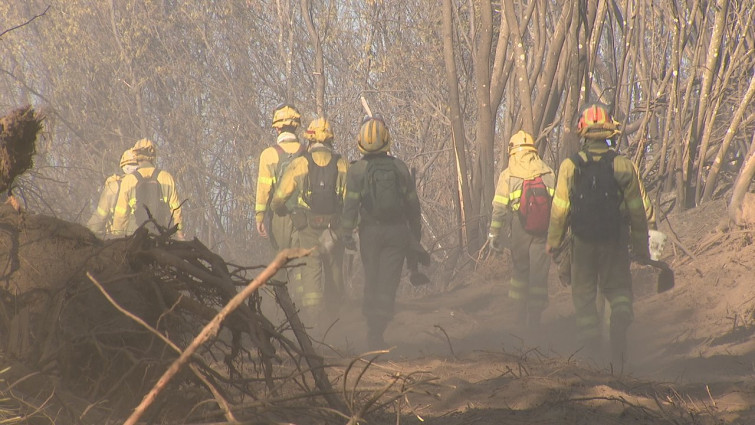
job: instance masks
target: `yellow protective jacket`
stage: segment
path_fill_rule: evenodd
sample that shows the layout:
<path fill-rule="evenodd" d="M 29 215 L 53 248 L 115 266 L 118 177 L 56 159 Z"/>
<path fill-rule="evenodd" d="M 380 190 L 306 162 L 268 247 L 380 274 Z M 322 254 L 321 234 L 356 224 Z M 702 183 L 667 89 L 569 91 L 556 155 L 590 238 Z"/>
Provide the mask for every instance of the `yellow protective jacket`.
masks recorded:
<path fill-rule="evenodd" d="M 623 194 L 622 208 L 630 227 L 630 241 L 633 252 L 643 255 L 648 256 L 648 224 L 640 188 L 640 184 L 636 169 L 632 161 L 622 155 L 617 155 L 614 159 L 614 176 Z M 560 246 L 569 224 L 570 204 L 570 194 L 574 184 L 576 165 L 571 158 L 567 158 L 560 165 L 557 184 L 552 206 L 547 242 L 549 246 L 556 248 Z M 609 150 L 605 141 L 588 139 L 584 143 L 582 150 L 578 154 L 587 160 L 586 151 L 590 152 L 596 161 Z"/>
<path fill-rule="evenodd" d="M 276 171 L 279 160 L 278 152 L 275 147 L 271 146 L 263 150 L 260 156 L 258 172 L 255 206 L 255 218 L 258 223 L 263 221 L 266 212 L 267 212 L 272 191 L 276 184 Z M 283 132 L 278 135 L 276 143 L 287 153 L 294 153 L 300 150 L 302 146 L 296 135 L 290 132 Z"/>
<path fill-rule="evenodd" d="M 651 230 L 657 230 L 656 218 L 654 208 L 652 203 L 647 193 L 641 178 L 639 176 L 639 172 L 635 166 L 635 171 L 637 174 L 645 213 L 648 224 L 648 228 Z M 631 164 L 635 165 L 634 162 Z"/>
<path fill-rule="evenodd" d="M 117 236 L 123 236 L 132 234 L 136 229 L 136 224 L 133 217 L 136 203 L 135 190 L 138 180 L 132 173 L 124 177 L 121 183 L 121 187 L 114 213 L 113 226 L 113 234 Z M 182 211 L 180 206 L 181 202 L 178 196 L 173 176 L 168 172 L 161 169 L 156 179 L 160 184 L 162 192 L 163 201 L 167 203 L 173 212 L 173 224 L 177 225 L 179 230 L 183 229 Z M 146 178 L 150 178 L 155 169 L 154 165 L 148 162 L 140 163 L 140 167 L 134 173 L 139 173 Z"/>
<path fill-rule="evenodd" d="M 120 188 L 121 181 L 123 176 L 115 174 L 107 178 L 100 196 L 97 207 L 87 223 L 87 227 L 99 237 L 103 237 L 112 230 L 112 220 Z"/>
<path fill-rule="evenodd" d="M 509 166 L 500 173 L 492 205 L 493 209 L 489 234 L 494 237 L 498 236 L 502 227 L 510 220 L 509 212 L 518 211 L 524 181 L 540 176 L 550 195 L 554 196 L 556 180 L 554 171 L 533 151 L 524 151 L 516 153 L 509 158 Z"/>
<path fill-rule="evenodd" d="M 271 210 L 276 211 L 285 205 L 287 200 L 293 196 L 297 196 L 297 207 L 307 210 L 309 210 L 309 206 L 304 199 L 305 180 L 309 170 L 309 164 L 306 157 L 302 156 L 293 160 L 283 174 L 280 181 L 276 186 L 273 198 L 271 201 Z M 309 150 L 315 163 L 320 166 L 326 166 L 331 160 L 333 153 L 330 147 L 321 143 L 315 143 L 310 146 Z M 346 177 L 348 166 L 348 162 L 345 158 L 341 156 L 336 163 L 338 171 L 338 175 L 336 183 L 336 192 L 342 200 L 345 193 Z"/>

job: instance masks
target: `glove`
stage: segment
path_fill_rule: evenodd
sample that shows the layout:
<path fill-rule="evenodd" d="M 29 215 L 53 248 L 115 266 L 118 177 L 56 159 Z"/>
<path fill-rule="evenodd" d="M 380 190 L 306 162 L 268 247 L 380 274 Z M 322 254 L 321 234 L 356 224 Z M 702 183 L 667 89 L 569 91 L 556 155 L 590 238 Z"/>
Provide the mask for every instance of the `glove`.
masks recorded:
<path fill-rule="evenodd" d="M 492 233 L 488 235 L 488 244 L 491 250 L 497 253 L 501 253 L 503 251 L 503 247 L 500 244 L 498 235 L 494 235 Z"/>
<path fill-rule="evenodd" d="M 348 251 L 356 251 L 357 249 L 356 242 L 352 234 L 345 234 L 340 238 L 342 243 L 343 243 L 344 248 Z"/>
<path fill-rule="evenodd" d="M 640 260 L 646 260 L 650 259 L 649 245 L 647 236 L 643 236 L 645 237 L 632 238 L 631 245 L 631 252 L 632 256 Z"/>
<path fill-rule="evenodd" d="M 284 204 L 282 204 L 282 205 L 274 210 L 275 214 L 279 216 L 285 216 L 289 214 L 290 212 L 286 205 Z"/>
<path fill-rule="evenodd" d="M 422 273 L 417 270 L 411 270 L 409 279 L 411 284 L 416 287 L 423 286 L 431 282 L 431 281 L 426 275 Z"/>

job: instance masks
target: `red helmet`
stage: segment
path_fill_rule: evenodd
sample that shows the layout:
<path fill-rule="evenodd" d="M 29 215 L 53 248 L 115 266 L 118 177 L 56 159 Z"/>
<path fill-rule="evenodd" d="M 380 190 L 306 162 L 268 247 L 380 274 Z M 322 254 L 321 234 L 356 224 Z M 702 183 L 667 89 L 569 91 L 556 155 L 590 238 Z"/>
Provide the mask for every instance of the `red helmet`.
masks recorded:
<path fill-rule="evenodd" d="M 621 133 L 619 128 L 620 123 L 614 120 L 609 113 L 605 105 L 597 104 L 590 104 L 582 110 L 577 127 L 577 131 L 580 136 L 589 139 L 609 139 Z"/>

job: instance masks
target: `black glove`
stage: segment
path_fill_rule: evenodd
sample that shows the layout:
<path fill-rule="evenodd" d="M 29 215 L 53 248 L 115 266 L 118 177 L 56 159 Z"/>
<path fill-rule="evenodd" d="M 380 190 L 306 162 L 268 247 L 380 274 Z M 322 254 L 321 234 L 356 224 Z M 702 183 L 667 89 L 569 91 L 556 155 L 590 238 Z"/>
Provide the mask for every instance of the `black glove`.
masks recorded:
<path fill-rule="evenodd" d="M 340 240 L 346 250 L 351 251 L 356 251 L 357 247 L 356 242 L 352 234 L 345 234 L 340 237 Z"/>
<path fill-rule="evenodd" d="M 416 270 L 411 270 L 409 279 L 412 285 L 416 287 L 425 285 L 431 282 L 429 278 L 424 274 Z"/>
<path fill-rule="evenodd" d="M 489 234 L 488 237 L 488 242 L 489 248 L 493 251 L 497 253 L 502 253 L 503 249 L 499 240 L 499 235 Z"/>
<path fill-rule="evenodd" d="M 290 212 L 286 205 L 284 204 L 274 210 L 275 214 L 279 216 L 285 216 L 289 214 Z"/>

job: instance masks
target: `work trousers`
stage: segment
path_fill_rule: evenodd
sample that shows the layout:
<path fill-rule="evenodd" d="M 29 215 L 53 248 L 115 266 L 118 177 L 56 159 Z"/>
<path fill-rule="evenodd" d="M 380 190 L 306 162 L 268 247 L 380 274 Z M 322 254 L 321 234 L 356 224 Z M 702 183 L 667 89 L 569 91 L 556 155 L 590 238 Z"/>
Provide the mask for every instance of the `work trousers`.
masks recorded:
<path fill-rule="evenodd" d="M 321 321 L 331 321 L 336 319 L 343 300 L 343 294 L 344 290 L 342 269 L 343 265 L 344 249 L 342 244 L 336 242 L 330 252 L 323 252 L 320 245 L 323 232 L 333 232 L 327 228 L 316 227 L 308 226 L 298 231 L 299 246 L 304 249 L 316 248 L 311 254 L 303 258 L 304 263 L 301 269 L 301 280 L 291 287 L 295 301 L 300 308 L 305 322 L 309 325 L 328 325 L 328 323 L 317 323 Z"/>
<path fill-rule="evenodd" d="M 548 301 L 548 288 L 547 283 L 550 264 L 550 257 L 545 251 L 546 235 L 537 236 L 527 233 L 524 229 L 518 217 L 513 217 L 511 227 L 511 243 L 510 248 L 513 266 L 513 270 L 509 292 L 509 297 L 520 302 L 521 312 L 529 312 L 531 318 L 538 320 L 540 315 L 547 305 Z"/>
<path fill-rule="evenodd" d="M 575 310 L 578 338 L 586 344 L 591 344 L 600 339 L 601 325 L 596 303 L 596 295 L 599 287 L 610 306 L 611 312 L 610 321 L 611 335 L 617 334 L 625 338 L 626 329 L 633 320 L 633 297 L 628 244 L 628 227 L 621 231 L 619 240 L 603 242 L 588 242 L 575 235 L 572 240 L 572 265 L 571 269 L 572 295 Z"/>
<path fill-rule="evenodd" d="M 269 233 L 272 239 L 271 243 L 274 250 L 280 250 L 290 248 L 299 248 L 298 232 L 294 227 L 289 215 L 281 216 L 274 214 L 271 217 Z M 292 286 L 301 280 L 301 272 L 300 267 L 291 267 L 292 264 L 299 263 L 295 259 L 287 266 L 278 270 L 274 276 L 269 280 L 281 283 L 287 283 Z"/>
<path fill-rule="evenodd" d="M 406 223 L 361 223 L 359 229 L 360 250 L 365 276 L 365 282 L 363 306 L 363 313 L 370 331 L 381 335 L 394 316 L 396 292 L 399 284 L 409 242 L 409 229 Z"/>

